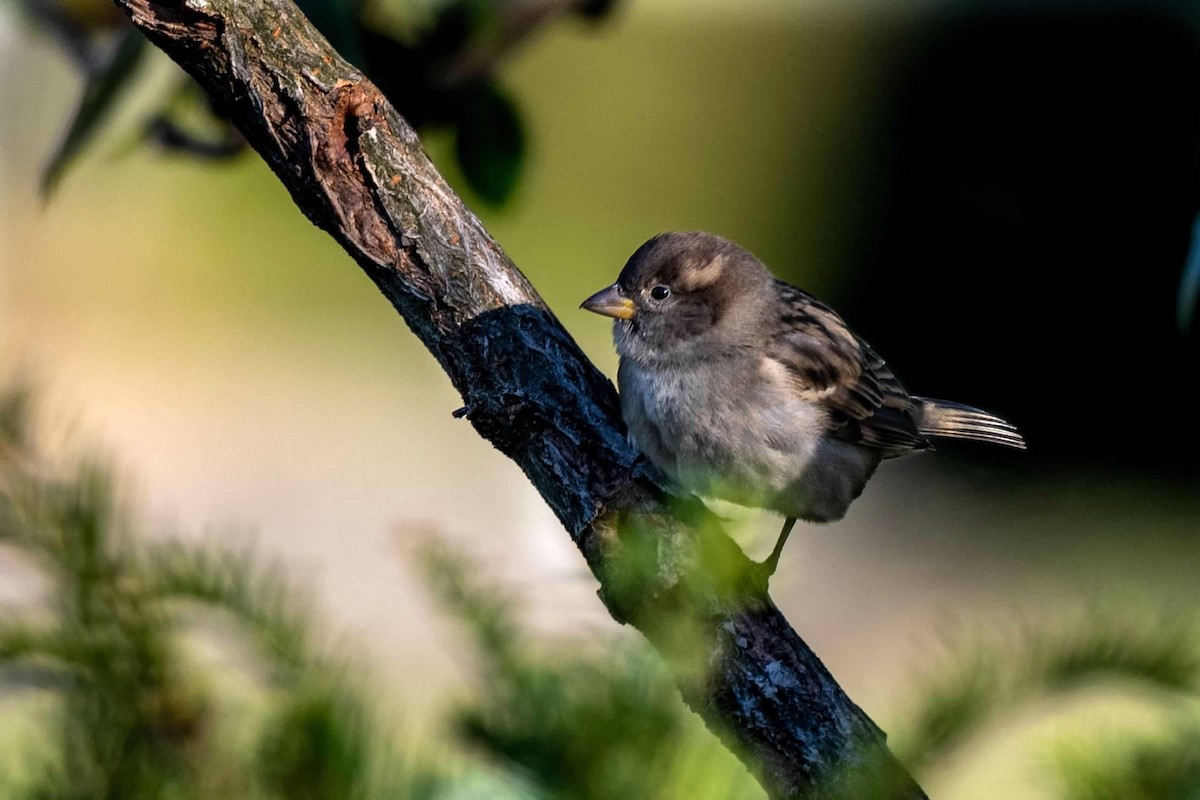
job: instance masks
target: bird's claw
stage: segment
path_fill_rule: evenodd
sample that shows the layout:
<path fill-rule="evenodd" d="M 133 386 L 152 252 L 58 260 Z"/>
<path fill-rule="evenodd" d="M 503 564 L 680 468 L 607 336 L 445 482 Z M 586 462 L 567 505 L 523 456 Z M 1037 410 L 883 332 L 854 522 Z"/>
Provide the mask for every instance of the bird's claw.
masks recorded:
<path fill-rule="evenodd" d="M 753 562 L 747 568 L 747 575 L 750 585 L 757 593 L 766 595 L 769 588 L 769 583 L 775 572 L 778 565 L 778 558 L 769 558 L 761 562 Z"/>

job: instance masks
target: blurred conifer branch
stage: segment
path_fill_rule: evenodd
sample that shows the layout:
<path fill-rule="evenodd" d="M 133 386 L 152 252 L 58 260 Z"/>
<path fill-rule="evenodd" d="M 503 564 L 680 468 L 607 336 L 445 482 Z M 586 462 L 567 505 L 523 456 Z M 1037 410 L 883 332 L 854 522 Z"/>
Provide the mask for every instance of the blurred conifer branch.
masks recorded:
<path fill-rule="evenodd" d="M 918 772 L 945 759 L 996 722 L 1012 717 L 1023 706 L 1101 684 L 1151 690 L 1141 694 L 1167 713 L 1182 712 L 1186 725 L 1168 725 L 1171 734 L 1152 743 L 1130 738 L 1088 744 L 1113 758 L 1083 759 L 1080 744 L 1063 750 L 1059 771 L 1071 788 L 1065 796 L 1093 797 L 1080 789 L 1093 775 L 1119 772 L 1123 758 L 1132 766 L 1142 764 L 1141 752 L 1159 759 L 1182 758 L 1191 748 L 1200 718 L 1200 637 L 1194 616 L 1176 609 L 1153 609 L 1127 599 L 1121 604 L 1107 603 L 1053 620 L 1031 620 L 1004 632 L 952 643 L 946 663 L 925 665 L 928 676 L 914 689 L 914 702 L 905 716 L 906 729 L 894 742 L 898 753 Z M 1186 795 L 1117 792 L 1104 797 L 1174 798 Z"/>
<path fill-rule="evenodd" d="M 168 796 L 184 800 L 232 796 L 263 800 L 385 800 L 606 800 L 614 796 L 635 800 L 755 800 L 764 794 L 744 767 L 715 741 L 677 699 L 669 672 L 637 640 L 535 642 L 519 622 L 516 607 L 463 555 L 429 538 L 419 552 L 427 579 L 445 608 L 470 632 L 479 668 L 477 695 L 453 708 L 451 721 L 469 757 L 422 766 L 400 755 L 375 716 L 375 705 L 354 666 L 321 653 L 310 608 L 276 568 L 255 567 L 252 554 L 141 535 L 103 457 L 50 460 L 39 445 L 37 404 L 28 382 L 0 383 L 0 542 L 41 568 L 50 586 L 41 605 L 25 608 L 0 607 L 0 691 L 50 691 L 60 702 L 42 716 L 49 732 L 23 742 L 20 757 L 38 767 L 22 779 L 0 773 L 0 789 L 6 797 L 144 800 Z M 900 749 L 921 772 L 946 762 L 956 748 L 1026 702 L 1119 681 L 1153 690 L 1136 695 L 1157 708 L 1165 722 L 1152 734 L 1087 733 L 1059 743 L 1051 763 L 1053 780 L 1063 800 L 1192 800 L 1200 772 L 1200 638 L 1189 614 L 1106 604 L 1061 620 L 1032 620 L 1001 635 L 950 641 L 951 658 L 914 690 Z M 254 724 L 228 710 L 222 687 L 184 647 L 199 611 L 216 610 L 253 644 L 257 658 L 237 664 L 262 681 L 270 709 Z M 874 784 L 859 772 L 853 797 L 885 796 L 889 776 Z M 228 746 L 233 728 L 253 732 L 246 747 Z"/>
<path fill-rule="evenodd" d="M 1142 733 L 1117 737 L 1110 734 L 1106 739 L 1067 742 L 1060 746 L 1053 763 L 1062 800 L 1109 800 L 1116 797 L 1125 800 L 1194 800 L 1200 785 L 1200 723 L 1193 707 L 1191 717 L 1178 719 L 1168 723 L 1164 730 L 1154 735 Z"/>
<path fill-rule="evenodd" d="M 1106 602 L 1059 618 L 1031 617 L 986 635 L 955 636 L 946 641 L 947 657 L 923 665 L 927 676 L 906 689 L 905 732 L 896 738 L 897 751 L 919 775 L 947 765 L 961 748 L 1036 703 L 1090 691 L 1127 689 L 1164 721 L 1155 735 L 1123 732 L 1120 723 L 1058 742 L 1047 755 L 1048 783 L 1063 800 L 1192 800 L 1200 771 L 1200 642 L 1193 615 L 1128 601 L 1121 604 Z M 710 751 L 667 690 L 668 676 L 632 643 L 561 642 L 541 653 L 517 623 L 515 605 L 479 580 L 480 569 L 466 556 L 432 540 L 422 551 L 427 577 L 445 607 L 471 631 L 482 662 L 478 680 L 485 691 L 457 713 L 458 732 L 465 743 L 529 777 L 542 797 L 603 800 L 615 794 L 624 798 L 748 799 L 761 796 L 726 754 Z M 859 796 L 875 797 L 879 787 L 867 785 Z"/>
<path fill-rule="evenodd" d="M 176 541 L 169 541 L 163 544 L 146 543 L 143 547 L 143 566 L 148 591 L 157 597 L 195 602 L 211 608 L 227 611 L 251 635 L 275 664 L 292 674 L 312 667 L 316 650 L 311 641 L 312 618 L 306 602 L 290 588 L 277 568 L 264 569 L 257 567 L 251 554 L 226 551 L 210 546 L 192 547 Z"/>
<path fill-rule="evenodd" d="M 565 800 L 661 800 L 666 797 L 693 800 L 758 800 L 764 793 L 744 767 L 709 735 L 697 719 L 686 711 L 672 687 L 669 675 L 640 643 L 560 641 L 542 653 L 518 623 L 515 610 L 497 587 L 485 585 L 478 576 L 481 571 L 465 556 L 430 538 L 419 552 L 427 579 L 444 607 L 469 630 L 480 658 L 479 682 L 484 689 L 475 700 L 457 710 L 454 720 L 459 737 L 471 750 L 483 752 L 535 783 L 540 796 Z"/>
<path fill-rule="evenodd" d="M 250 556 L 182 542 L 151 543 L 137 535 L 105 459 L 89 455 L 56 467 L 39 449 L 34 398 L 29 384 L 17 381 L 0 386 L 0 541 L 41 571 L 49 586 L 45 601 L 28 609 L 0 608 L 0 687 L 51 689 L 58 701 L 47 735 L 27 742 L 23 760 L 35 765 L 31 779 L 5 795 L 38 798 L 106 799 L 243 797 L 332 799 L 401 797 L 403 786 L 427 785 L 428 779 L 413 773 L 386 744 L 362 699 L 348 689 L 340 666 L 310 646 L 312 620 L 278 571 L 256 569 Z M 193 629 L 178 600 L 225 612 L 228 620 L 262 644 L 255 666 L 267 665 L 271 683 L 262 689 L 277 698 L 275 715 L 264 724 L 249 754 L 226 746 L 231 721 L 181 641 Z"/>

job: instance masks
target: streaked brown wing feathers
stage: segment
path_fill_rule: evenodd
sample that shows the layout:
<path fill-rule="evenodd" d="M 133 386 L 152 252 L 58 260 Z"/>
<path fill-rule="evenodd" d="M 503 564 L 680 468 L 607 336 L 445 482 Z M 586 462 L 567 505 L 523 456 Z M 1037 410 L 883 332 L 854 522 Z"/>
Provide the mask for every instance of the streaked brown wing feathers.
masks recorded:
<path fill-rule="evenodd" d="M 889 450 L 908 450 L 929 447 L 928 442 L 918 432 L 913 415 L 913 401 L 882 358 L 852 332 L 835 312 L 797 288 L 782 282 L 777 282 L 782 302 L 779 330 L 770 343 L 767 356 L 784 366 L 797 392 L 805 399 L 825 405 L 833 423 L 831 433 L 839 438 Z"/>

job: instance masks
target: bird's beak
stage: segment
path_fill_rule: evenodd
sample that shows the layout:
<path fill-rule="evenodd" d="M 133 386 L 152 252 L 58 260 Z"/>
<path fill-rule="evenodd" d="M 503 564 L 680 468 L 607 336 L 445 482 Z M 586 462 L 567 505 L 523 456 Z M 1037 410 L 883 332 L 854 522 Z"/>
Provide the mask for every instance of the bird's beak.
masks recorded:
<path fill-rule="evenodd" d="M 635 307 L 633 301 L 624 296 L 619 286 L 613 285 L 602 290 L 592 295 L 581 304 L 580 308 L 605 316 L 617 319 L 628 320 L 635 316 Z"/>

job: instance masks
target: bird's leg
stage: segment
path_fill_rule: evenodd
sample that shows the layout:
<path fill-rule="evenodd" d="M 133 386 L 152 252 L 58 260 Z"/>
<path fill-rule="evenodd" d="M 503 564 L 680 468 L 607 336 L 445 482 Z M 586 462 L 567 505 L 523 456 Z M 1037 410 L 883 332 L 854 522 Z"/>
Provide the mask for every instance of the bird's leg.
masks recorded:
<path fill-rule="evenodd" d="M 760 565 L 766 578 L 773 575 L 777 567 L 780 556 L 793 527 L 797 521 L 795 517 L 787 517 L 773 550 L 769 557 Z"/>

